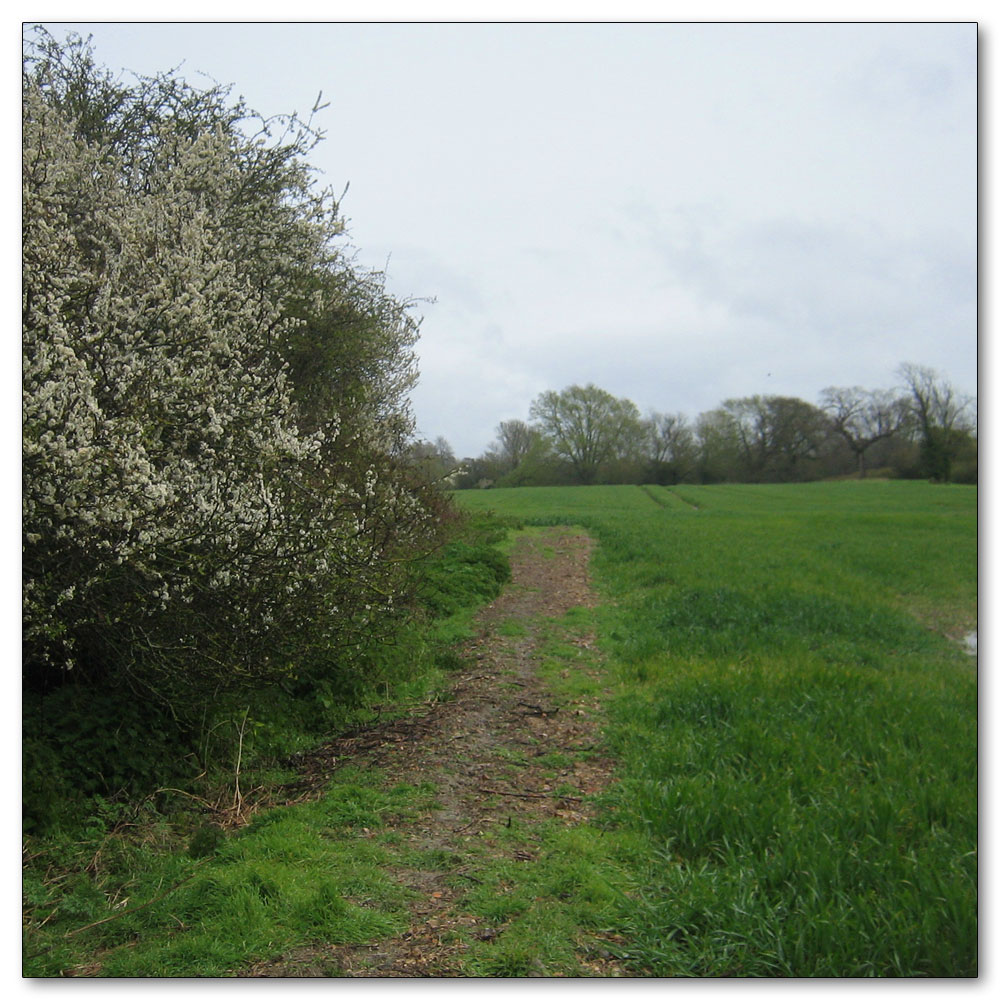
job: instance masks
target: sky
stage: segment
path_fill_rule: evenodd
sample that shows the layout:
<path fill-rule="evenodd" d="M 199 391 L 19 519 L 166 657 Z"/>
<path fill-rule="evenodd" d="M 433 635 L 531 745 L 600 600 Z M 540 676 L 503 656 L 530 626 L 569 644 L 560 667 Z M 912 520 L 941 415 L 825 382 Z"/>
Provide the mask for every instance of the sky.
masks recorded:
<path fill-rule="evenodd" d="M 683 413 L 691 420 L 728 398 L 759 394 L 794 395 L 815 403 L 826 386 L 892 387 L 903 361 L 932 367 L 970 396 L 977 390 L 977 25 L 942 23 L 302 23 L 46 23 L 58 36 L 68 28 L 92 36 L 96 59 L 110 69 L 149 73 L 176 67 L 192 83 L 224 82 L 261 113 L 308 112 L 321 91 L 328 106 L 316 119 L 327 138 L 309 155 L 323 183 L 338 193 L 360 264 L 387 271 L 389 292 L 418 302 L 420 382 L 411 397 L 420 437 L 447 440 L 458 458 L 478 456 L 492 443 L 499 421 L 529 418 L 530 403 L 543 391 L 592 382 L 648 411 Z"/>

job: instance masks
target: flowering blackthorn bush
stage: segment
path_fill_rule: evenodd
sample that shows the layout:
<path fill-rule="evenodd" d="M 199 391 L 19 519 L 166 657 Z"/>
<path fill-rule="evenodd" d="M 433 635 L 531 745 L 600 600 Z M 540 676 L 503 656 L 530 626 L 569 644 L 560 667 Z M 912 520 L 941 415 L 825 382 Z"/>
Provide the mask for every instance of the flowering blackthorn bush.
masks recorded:
<path fill-rule="evenodd" d="M 362 274 L 345 254 L 335 199 L 316 188 L 304 158 L 318 134 L 295 118 L 259 122 L 220 88 L 199 92 L 170 74 L 125 85 L 94 65 L 85 42 L 56 43 L 41 31 L 27 44 L 23 78 L 23 539 L 25 669 L 30 684 L 50 686 L 68 678 L 121 679 L 168 698 L 192 684 L 213 687 L 341 669 L 355 653 L 391 630 L 405 600 L 406 561 L 426 547 L 435 522 L 434 501 L 411 478 L 400 458 L 412 427 L 405 397 L 416 375 L 413 350 L 418 328 L 407 303 L 391 299 L 380 275 Z"/>

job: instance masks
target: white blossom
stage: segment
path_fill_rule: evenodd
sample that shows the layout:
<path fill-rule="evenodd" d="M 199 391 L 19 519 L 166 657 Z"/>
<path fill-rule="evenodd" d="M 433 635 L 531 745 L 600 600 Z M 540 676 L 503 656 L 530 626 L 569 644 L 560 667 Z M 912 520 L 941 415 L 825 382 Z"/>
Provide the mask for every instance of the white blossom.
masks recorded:
<path fill-rule="evenodd" d="M 76 634 L 99 634 L 115 622 L 128 629 L 135 657 L 165 658 L 164 647 L 196 649 L 208 640 L 222 657 L 228 628 L 248 647 L 271 636 L 280 646 L 298 631 L 349 632 L 352 607 L 374 613 L 394 608 L 393 561 L 422 535 L 429 518 L 420 500 L 372 465 L 333 479 L 325 469 L 339 442 L 343 416 L 329 411 L 320 429 L 303 431 L 286 362 L 273 346 L 304 322 L 287 307 L 296 290 L 293 276 L 330 265 L 332 241 L 342 229 L 323 197 L 310 194 L 307 170 L 293 163 L 286 165 L 284 195 L 246 189 L 245 150 L 220 128 L 191 135 L 171 119 L 160 122 L 141 186 L 133 185 L 133 170 L 114 148 L 78 139 L 76 124 L 30 85 L 23 94 L 23 364 L 22 381 L 25 640 L 41 660 L 61 654 L 68 670 Z M 180 638 L 184 608 L 216 608 L 217 638 Z M 352 418 L 353 433 L 371 452 L 386 448 L 396 425 Z M 317 290 L 308 296 L 312 309 L 333 308 L 329 295 Z M 233 671 L 257 669 L 232 654 Z"/>

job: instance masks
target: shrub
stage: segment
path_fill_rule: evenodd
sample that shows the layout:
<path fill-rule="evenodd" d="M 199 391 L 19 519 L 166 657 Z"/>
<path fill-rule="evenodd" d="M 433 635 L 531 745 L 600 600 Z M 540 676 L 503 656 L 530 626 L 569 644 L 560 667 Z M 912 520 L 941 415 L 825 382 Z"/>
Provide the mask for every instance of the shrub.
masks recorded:
<path fill-rule="evenodd" d="M 416 324 L 375 277 L 358 274 L 344 259 L 337 206 L 328 192 L 315 190 L 305 156 L 318 134 L 294 118 L 262 121 L 247 135 L 253 116 L 219 87 L 200 92 L 170 74 L 126 85 L 94 66 L 86 45 L 78 39 L 61 46 L 40 31 L 28 46 L 23 77 L 23 534 L 25 670 L 29 686 L 43 691 L 74 677 L 86 683 L 113 682 L 133 691 L 156 692 L 178 711 L 187 692 L 247 685 L 346 663 L 395 627 L 406 578 L 401 565 L 427 547 L 436 516 L 429 496 L 395 457 L 411 427 L 404 395 L 412 381 Z"/>

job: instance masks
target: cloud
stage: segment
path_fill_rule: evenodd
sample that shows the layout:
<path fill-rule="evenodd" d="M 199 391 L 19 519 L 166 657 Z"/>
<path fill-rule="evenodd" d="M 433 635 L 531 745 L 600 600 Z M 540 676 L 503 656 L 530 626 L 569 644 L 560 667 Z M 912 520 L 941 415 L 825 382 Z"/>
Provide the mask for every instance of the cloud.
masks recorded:
<path fill-rule="evenodd" d="M 952 101 L 963 96 L 958 91 L 962 79 L 960 62 L 956 64 L 950 46 L 916 54 L 897 45 L 882 45 L 858 61 L 844 81 L 842 92 L 850 97 L 856 107 L 890 120 L 944 111 Z"/>
<path fill-rule="evenodd" d="M 826 384 L 885 386 L 903 359 L 938 368 L 967 391 L 976 383 L 977 29 L 973 23 L 670 23 L 662 24 L 540 24 L 90 25 L 101 60 L 151 73 L 180 61 L 210 71 L 267 113 L 306 107 L 320 89 L 333 102 L 320 124 L 330 135 L 314 156 L 334 190 L 349 182 L 350 235 L 370 268 L 388 267 L 388 290 L 401 298 L 425 298 L 419 355 L 422 378 L 412 400 L 423 435 L 446 437 L 459 454 L 479 454 L 502 419 L 523 418 L 539 391 L 591 381 L 646 408 L 697 414 L 732 396 L 774 391 L 813 400 Z"/>
<path fill-rule="evenodd" d="M 823 387 L 833 384 L 889 385 L 898 363 L 912 356 L 950 373 L 964 384 L 975 385 L 975 369 L 957 370 L 950 338 L 962 339 L 975 325 L 975 246 L 947 231 L 915 236 L 891 234 L 872 222 L 831 223 L 788 216 L 746 220 L 693 204 L 666 210 L 634 199 L 599 215 L 590 240 L 578 240 L 574 248 L 524 247 L 497 255 L 495 273 L 478 272 L 474 310 L 469 296 L 442 294 L 424 331 L 425 384 L 415 398 L 420 408 L 438 414 L 436 428 L 463 454 L 481 452 L 500 419 L 525 418 L 531 399 L 544 389 L 593 382 L 648 409 L 685 413 L 691 418 L 727 398 L 761 392 L 800 396 L 814 402 Z"/>

